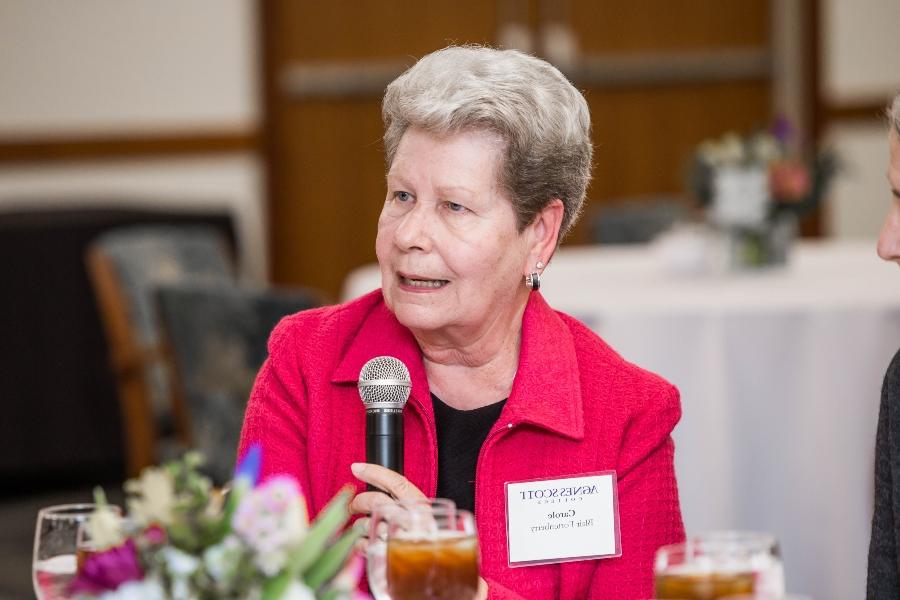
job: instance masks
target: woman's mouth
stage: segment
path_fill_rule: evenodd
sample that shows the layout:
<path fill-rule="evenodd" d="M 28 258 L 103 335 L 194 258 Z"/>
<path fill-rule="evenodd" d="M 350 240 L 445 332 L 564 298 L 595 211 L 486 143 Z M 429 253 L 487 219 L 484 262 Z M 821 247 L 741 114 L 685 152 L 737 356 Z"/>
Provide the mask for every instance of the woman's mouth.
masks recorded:
<path fill-rule="evenodd" d="M 430 279 L 407 277 L 400 274 L 399 279 L 402 285 L 414 288 L 425 289 L 437 289 L 447 285 L 450 281 L 439 279 Z"/>

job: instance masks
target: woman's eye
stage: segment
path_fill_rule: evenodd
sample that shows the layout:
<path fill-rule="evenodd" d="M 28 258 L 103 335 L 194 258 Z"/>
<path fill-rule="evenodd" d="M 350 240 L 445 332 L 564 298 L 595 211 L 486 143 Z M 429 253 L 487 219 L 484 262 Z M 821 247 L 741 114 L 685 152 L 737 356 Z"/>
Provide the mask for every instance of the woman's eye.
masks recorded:
<path fill-rule="evenodd" d="M 447 207 L 453 212 L 463 212 L 467 210 L 463 205 L 452 202 L 448 202 Z"/>
<path fill-rule="evenodd" d="M 402 191 L 394 192 L 393 197 L 403 203 L 407 202 L 413 199 L 413 195 L 408 192 Z"/>

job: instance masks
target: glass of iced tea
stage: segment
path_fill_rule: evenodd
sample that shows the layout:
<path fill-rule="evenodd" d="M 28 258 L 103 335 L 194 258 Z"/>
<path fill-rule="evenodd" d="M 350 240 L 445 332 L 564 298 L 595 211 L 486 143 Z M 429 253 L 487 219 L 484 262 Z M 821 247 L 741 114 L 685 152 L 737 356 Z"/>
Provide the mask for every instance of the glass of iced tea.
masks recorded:
<path fill-rule="evenodd" d="M 777 542 L 770 534 L 751 532 L 723 531 L 703 534 L 690 538 L 686 542 L 662 547 L 657 551 L 654 568 L 654 581 L 655 597 L 659 600 L 711 600 L 743 595 L 751 595 L 757 598 L 781 598 L 784 593 L 783 567 Z"/>
<path fill-rule="evenodd" d="M 456 507 L 452 499 L 438 498 L 431 499 L 425 498 L 414 500 L 392 500 L 375 506 L 369 519 L 368 530 L 368 539 L 366 545 L 366 569 L 369 587 L 371 593 L 375 600 L 391 600 L 387 587 L 386 563 L 389 522 L 393 517 L 410 519 L 404 514 L 413 511 L 442 511 L 447 514 L 447 518 L 452 518 L 452 514 Z"/>
<path fill-rule="evenodd" d="M 469 511 L 433 508 L 426 511 L 412 511 L 394 516 L 388 521 L 387 565 L 387 576 L 388 592 L 392 600 L 470 600 L 476 597 L 479 580 L 479 557 L 477 537 L 473 516 Z"/>

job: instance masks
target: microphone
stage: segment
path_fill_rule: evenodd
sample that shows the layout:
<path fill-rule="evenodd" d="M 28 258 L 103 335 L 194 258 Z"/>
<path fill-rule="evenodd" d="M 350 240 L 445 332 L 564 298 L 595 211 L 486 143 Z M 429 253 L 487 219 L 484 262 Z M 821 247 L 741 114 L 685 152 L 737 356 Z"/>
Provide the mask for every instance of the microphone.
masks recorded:
<path fill-rule="evenodd" d="M 383 466 L 403 475 L 403 409 L 408 399 L 411 388 L 410 374 L 405 364 L 397 358 L 381 355 L 366 362 L 359 375 L 358 390 L 366 411 L 366 462 Z M 371 491 L 379 489 L 370 484 L 366 488 Z"/>

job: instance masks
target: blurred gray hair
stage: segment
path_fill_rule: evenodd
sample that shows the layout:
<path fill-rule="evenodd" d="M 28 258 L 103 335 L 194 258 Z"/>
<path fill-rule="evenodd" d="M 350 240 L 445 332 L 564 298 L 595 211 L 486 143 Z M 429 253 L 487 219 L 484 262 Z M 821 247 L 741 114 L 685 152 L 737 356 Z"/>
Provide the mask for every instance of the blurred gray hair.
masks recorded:
<path fill-rule="evenodd" d="M 591 173 L 592 152 L 590 114 L 584 97 L 557 69 L 545 61 L 517 51 L 471 46 L 451 46 L 425 56 L 387 87 L 382 106 L 386 160 L 390 167 L 403 134 L 411 126 L 435 135 L 444 135 L 466 130 L 482 130 L 497 133 L 505 142 L 505 152 L 498 175 L 500 184 L 513 202 L 519 233 L 554 199 L 559 198 L 565 206 L 559 239 L 563 238 L 580 214 Z"/>
<path fill-rule="evenodd" d="M 892 129 L 900 140 L 900 93 L 893 100 L 891 107 L 887 111 L 887 115 L 890 121 Z"/>

